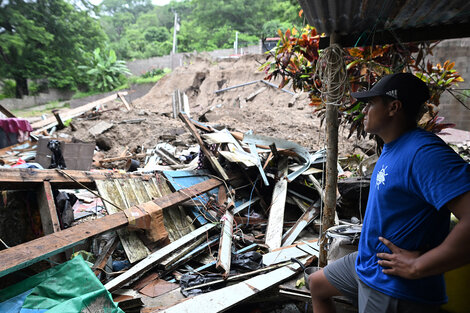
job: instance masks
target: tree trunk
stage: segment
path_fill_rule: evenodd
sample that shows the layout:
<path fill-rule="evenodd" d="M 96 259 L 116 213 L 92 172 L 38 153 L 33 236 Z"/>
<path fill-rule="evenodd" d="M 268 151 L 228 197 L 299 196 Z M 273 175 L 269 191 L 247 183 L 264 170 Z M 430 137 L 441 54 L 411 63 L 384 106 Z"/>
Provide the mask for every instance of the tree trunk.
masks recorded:
<path fill-rule="evenodd" d="M 322 221 L 322 230 L 320 244 L 319 266 L 323 267 L 327 265 L 326 236 L 326 231 L 334 225 L 336 207 L 337 193 L 337 180 L 338 172 L 337 168 L 338 152 L 338 111 L 336 106 L 330 103 L 326 105 L 326 121 L 327 143 L 326 177 L 325 196 L 325 200 Z M 330 47 L 339 41 L 339 35 L 333 32 L 330 36 Z M 336 76 L 330 78 L 330 85 L 333 80 L 337 82 L 340 80 L 337 74 Z M 329 95 L 328 102 L 331 102 L 337 95 Z"/>
<path fill-rule="evenodd" d="M 22 78 L 15 78 L 16 86 L 16 98 L 21 98 L 24 96 L 29 94 L 28 89 L 27 80 L 28 79 L 20 77 Z"/>

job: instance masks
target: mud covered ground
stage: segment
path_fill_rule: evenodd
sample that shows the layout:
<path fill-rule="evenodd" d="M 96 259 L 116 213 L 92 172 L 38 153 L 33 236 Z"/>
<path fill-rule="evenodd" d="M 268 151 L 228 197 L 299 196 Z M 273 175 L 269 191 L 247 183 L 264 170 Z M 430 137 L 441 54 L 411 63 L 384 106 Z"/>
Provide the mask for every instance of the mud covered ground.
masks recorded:
<path fill-rule="evenodd" d="M 313 151 L 323 148 L 326 144 L 325 128 L 320 128 L 320 120 L 312 107 L 308 106 L 307 94 L 293 95 L 259 82 L 217 93 L 214 91 L 263 79 L 265 73 L 258 71 L 259 67 L 266 58 L 262 55 L 248 55 L 237 59 L 212 60 L 200 57 L 188 61 L 188 65 L 176 69 L 164 77 L 144 96 L 131 102 L 132 110 L 128 112 L 119 100 L 108 104 L 100 115 L 74 119 L 73 123 L 77 129 L 73 131 L 68 128 L 61 131 L 81 141 L 89 142 L 97 139 L 111 146 L 108 151 L 103 151 L 105 157 L 118 157 L 127 146 L 132 153 L 139 147 L 152 148 L 159 142 L 168 142 L 179 147 L 195 142 L 180 120 L 172 118 L 172 95 L 177 88 L 188 96 L 191 118 L 204 121 L 210 125 L 224 126 L 230 130 L 245 132 L 251 130 L 256 134 L 291 140 Z M 374 147 L 370 141 L 359 142 L 353 138 L 347 139 L 348 130 L 340 127 L 339 154 L 343 156 L 364 152 Z M 112 128 L 95 137 L 89 132 L 90 128 L 102 121 L 113 124 Z M 250 100 L 244 100 L 256 92 L 261 92 Z"/>

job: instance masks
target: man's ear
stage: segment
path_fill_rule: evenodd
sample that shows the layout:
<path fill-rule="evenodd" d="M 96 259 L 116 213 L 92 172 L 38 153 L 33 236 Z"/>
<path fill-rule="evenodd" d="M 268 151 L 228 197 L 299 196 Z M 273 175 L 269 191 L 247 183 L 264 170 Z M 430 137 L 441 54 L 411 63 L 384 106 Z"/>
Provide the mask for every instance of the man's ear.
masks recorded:
<path fill-rule="evenodd" d="M 396 115 L 402 108 L 402 102 L 399 100 L 392 100 L 388 105 L 389 115 L 392 116 Z"/>

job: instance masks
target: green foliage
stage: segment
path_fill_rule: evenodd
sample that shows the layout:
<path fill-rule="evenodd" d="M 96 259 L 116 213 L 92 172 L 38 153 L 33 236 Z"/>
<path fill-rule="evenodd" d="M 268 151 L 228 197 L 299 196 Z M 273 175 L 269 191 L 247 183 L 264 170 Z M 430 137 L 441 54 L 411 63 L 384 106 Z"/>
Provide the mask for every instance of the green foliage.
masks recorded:
<path fill-rule="evenodd" d="M 16 83 L 15 81 L 10 79 L 7 79 L 3 81 L 2 94 L 4 98 L 13 98 L 15 97 Z"/>
<path fill-rule="evenodd" d="M 2 5 L 0 12 L 0 53 L 4 59 L 0 63 L 0 77 L 14 79 L 17 83 L 17 97 L 28 93 L 26 79 L 48 78 L 52 87 L 67 88 L 75 88 L 81 82 L 76 70 L 76 65 L 83 62 L 87 58 L 87 54 L 95 48 L 100 47 L 106 38 L 98 23 L 86 11 L 80 10 L 63 0 L 37 0 L 35 1 L 9 1 Z"/>
<path fill-rule="evenodd" d="M 126 66 L 124 61 L 117 59 L 115 51 L 111 49 L 107 49 L 102 52 L 100 48 L 96 48 L 93 53 L 93 56 L 90 60 L 90 64 L 78 66 L 78 68 L 84 71 L 84 75 L 88 80 L 88 85 L 91 90 L 108 91 L 113 89 L 124 83 L 126 74 L 130 76 L 130 73 Z"/>
<path fill-rule="evenodd" d="M 267 36 L 276 36 L 277 28 L 286 29 L 295 25 L 302 25 L 302 20 L 298 15 L 300 8 L 299 4 L 294 0 L 260 0 L 256 1 L 246 0 L 224 0 L 173 1 L 164 6 L 151 6 L 148 1 L 105 0 L 101 5 L 101 12 L 100 23 L 110 39 L 110 45 L 119 57 L 125 59 L 138 59 L 166 55 L 171 52 L 173 39 L 174 13 L 178 13 L 180 28 L 177 34 L 177 52 L 208 51 L 225 48 L 232 48 L 235 40 L 235 33 L 239 32 L 239 47 L 256 44 L 260 38 Z"/>

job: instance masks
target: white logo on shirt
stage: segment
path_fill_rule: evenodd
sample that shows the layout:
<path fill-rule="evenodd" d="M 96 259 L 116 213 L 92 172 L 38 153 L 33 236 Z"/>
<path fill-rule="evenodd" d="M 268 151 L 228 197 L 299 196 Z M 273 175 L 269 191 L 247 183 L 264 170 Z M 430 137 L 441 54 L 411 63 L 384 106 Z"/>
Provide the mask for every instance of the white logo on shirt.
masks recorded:
<path fill-rule="evenodd" d="M 376 186 L 379 191 L 380 185 L 385 185 L 385 178 L 388 174 L 385 172 L 388 166 L 385 167 L 385 169 L 383 165 L 382 168 L 377 174 L 376 179 Z"/>

